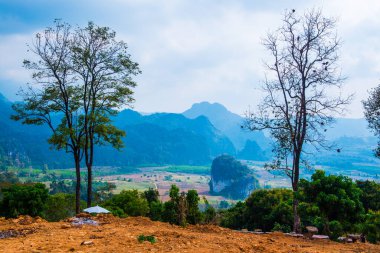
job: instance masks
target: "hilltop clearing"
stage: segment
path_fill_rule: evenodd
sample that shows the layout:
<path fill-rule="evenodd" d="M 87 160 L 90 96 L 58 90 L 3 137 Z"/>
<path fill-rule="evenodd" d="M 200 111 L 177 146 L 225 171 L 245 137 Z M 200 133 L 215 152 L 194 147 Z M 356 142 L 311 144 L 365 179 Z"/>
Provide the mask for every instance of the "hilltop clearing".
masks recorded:
<path fill-rule="evenodd" d="M 49 223 L 41 219 L 33 219 L 29 217 L 23 217 L 11 220 L 0 220 L 0 234 L 9 234 L 16 236 L 0 240 L 0 252 L 125 252 L 263 252 L 268 253 L 287 252 L 303 252 L 307 253 L 326 252 L 332 253 L 349 252 L 380 252 L 380 245 L 357 243 L 345 244 L 328 241 L 323 241 L 295 238 L 278 233 L 260 235 L 240 232 L 211 225 L 205 225 L 189 226 L 184 228 L 160 222 L 153 222 L 147 218 L 133 217 L 122 219 L 111 216 L 100 216 L 93 219 L 99 222 L 98 226 L 90 225 L 74 226 L 70 223 L 73 219 L 65 221 Z M 153 235 L 156 239 L 156 243 L 144 242 L 140 243 L 137 238 L 141 235 Z"/>

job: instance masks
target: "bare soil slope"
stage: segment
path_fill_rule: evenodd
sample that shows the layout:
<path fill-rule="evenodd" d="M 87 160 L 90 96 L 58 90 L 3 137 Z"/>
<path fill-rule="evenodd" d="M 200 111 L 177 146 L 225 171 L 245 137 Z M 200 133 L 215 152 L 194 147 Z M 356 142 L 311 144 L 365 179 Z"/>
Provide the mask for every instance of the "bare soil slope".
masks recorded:
<path fill-rule="evenodd" d="M 144 217 L 133 217 L 122 219 L 109 216 L 101 216 L 94 218 L 101 224 L 97 226 L 90 225 L 72 226 L 69 220 L 64 222 L 47 222 L 41 219 L 33 219 L 29 217 L 23 217 L 12 220 L 0 219 L 0 233 L 3 237 L 14 236 L 8 238 L 0 239 L 0 252 L 105 252 L 109 253 L 114 252 L 230 252 L 263 252 L 268 253 L 287 252 L 297 252 L 314 253 L 318 252 L 339 253 L 347 252 L 380 253 L 380 245 L 362 244 L 364 243 L 344 244 L 327 241 L 320 241 L 294 238 L 278 233 L 262 235 L 243 233 L 214 226 L 189 226 L 184 228 L 160 222 L 154 222 Z M 149 242 L 138 243 L 137 237 L 142 234 L 147 235 L 153 235 L 157 238 L 157 242 L 153 244 Z"/>

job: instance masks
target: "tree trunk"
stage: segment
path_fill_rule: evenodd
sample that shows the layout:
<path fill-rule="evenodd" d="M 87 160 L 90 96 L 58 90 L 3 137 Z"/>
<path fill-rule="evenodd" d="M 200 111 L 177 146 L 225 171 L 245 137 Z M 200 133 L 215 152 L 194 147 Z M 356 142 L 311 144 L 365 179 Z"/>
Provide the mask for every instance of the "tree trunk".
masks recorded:
<path fill-rule="evenodd" d="M 299 172 L 300 156 L 300 152 L 295 152 L 293 162 L 293 169 L 294 171 L 292 180 L 293 196 L 293 232 L 298 233 L 302 233 L 301 226 L 301 222 L 300 217 L 298 211 L 299 202 L 298 197 L 298 192 Z"/>
<path fill-rule="evenodd" d="M 89 131 L 90 132 L 87 136 L 86 138 L 90 137 L 89 138 L 89 153 L 88 150 L 88 146 L 86 149 L 85 157 L 86 161 L 87 170 L 88 174 L 87 191 L 87 207 L 91 207 L 92 201 L 92 171 L 94 152 L 94 140 L 93 127 L 91 127 Z M 88 140 L 85 141 L 87 141 L 87 145 L 88 145 Z"/>
<path fill-rule="evenodd" d="M 80 159 L 78 154 L 75 154 L 74 157 L 75 162 L 76 178 L 76 214 L 80 213 L 81 212 L 80 203 L 80 189 L 81 183 L 80 166 Z"/>
<path fill-rule="evenodd" d="M 298 207 L 299 203 L 298 200 L 295 195 L 296 195 L 296 192 L 293 193 L 295 193 L 293 197 L 293 216 L 294 220 L 293 225 L 293 232 L 298 233 L 302 233 L 301 226 L 301 222 L 300 217 L 298 213 Z"/>
<path fill-rule="evenodd" d="M 87 207 L 91 207 L 92 201 L 92 164 L 87 164 L 88 179 L 87 186 Z"/>

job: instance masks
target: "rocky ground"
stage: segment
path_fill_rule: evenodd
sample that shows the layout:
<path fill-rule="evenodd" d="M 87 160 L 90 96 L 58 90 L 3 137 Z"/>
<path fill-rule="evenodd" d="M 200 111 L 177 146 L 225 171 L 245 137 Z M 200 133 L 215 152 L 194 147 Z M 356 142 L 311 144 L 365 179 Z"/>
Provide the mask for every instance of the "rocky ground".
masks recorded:
<path fill-rule="evenodd" d="M 89 224 L 81 225 L 81 223 L 88 223 L 85 217 L 58 222 L 47 222 L 39 218 L 34 219 L 26 216 L 15 219 L 0 219 L 0 252 L 108 252 L 182 252 L 263 252 L 268 253 L 287 252 L 297 252 L 314 253 L 318 252 L 341 253 L 380 253 L 380 246 L 366 243 L 354 243 L 346 244 L 320 240 L 311 240 L 303 238 L 295 238 L 278 233 L 260 235 L 240 232 L 209 225 L 189 226 L 184 228 L 160 222 L 154 222 L 144 217 L 133 217 L 122 219 L 111 216 L 102 216 L 91 218 L 96 221 L 99 225 Z M 153 244 L 147 241 L 139 242 L 137 238 L 141 235 L 153 235 L 157 241 Z"/>

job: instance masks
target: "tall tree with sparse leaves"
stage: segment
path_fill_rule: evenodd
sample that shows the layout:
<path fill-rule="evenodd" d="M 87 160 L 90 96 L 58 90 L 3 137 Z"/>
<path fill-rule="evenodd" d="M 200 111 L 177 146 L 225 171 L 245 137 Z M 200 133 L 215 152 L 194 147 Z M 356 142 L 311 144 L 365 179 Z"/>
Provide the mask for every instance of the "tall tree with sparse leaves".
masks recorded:
<path fill-rule="evenodd" d="M 81 181 L 80 164 L 83 156 L 88 170 L 88 178 L 87 205 L 91 206 L 92 194 L 92 168 L 94 160 L 94 145 L 110 144 L 116 148 L 122 147 L 121 137 L 126 134 L 112 125 L 112 118 L 122 106 L 128 105 L 133 102 L 132 89 L 137 84 L 132 80 L 132 76 L 139 74 L 138 64 L 132 61 L 127 51 L 126 43 L 115 39 L 116 34 L 107 27 L 99 27 L 90 22 L 86 28 L 73 28 L 68 24 L 57 20 L 54 27 L 48 28 L 43 32 L 37 34 L 34 43 L 28 48 L 36 57 L 37 61 L 25 60 L 23 66 L 33 71 L 33 78 L 37 86 L 30 86 L 20 92 L 24 101 L 13 106 L 16 114 L 11 117 L 15 120 L 19 120 L 26 124 L 48 125 L 53 133 L 49 141 L 57 149 L 63 149 L 73 154 L 76 171 L 76 212 L 80 212 L 80 185 Z"/>
<path fill-rule="evenodd" d="M 71 48 L 72 52 L 72 67 L 78 78 L 82 84 L 82 101 L 81 103 L 83 107 L 85 136 L 84 141 L 84 156 L 88 174 L 88 191 L 87 206 L 91 206 L 92 194 L 92 170 L 94 159 L 94 145 L 109 143 L 115 148 L 120 149 L 123 145 L 121 137 L 125 136 L 124 131 L 118 129 L 112 125 L 111 117 L 117 114 L 118 110 L 123 106 L 129 105 L 134 101 L 132 88 L 136 87 L 136 84 L 131 77 L 141 73 L 136 62 L 132 61 L 128 52 L 126 42 L 116 40 L 116 33 L 107 27 L 100 27 L 89 21 L 87 28 L 77 28 L 74 34 Z"/>
<path fill-rule="evenodd" d="M 268 130 L 275 141 L 273 152 L 275 156 L 273 163 L 268 165 L 269 169 L 282 169 L 290 179 L 294 193 L 293 209 L 294 213 L 294 224 L 293 229 L 296 233 L 301 231 L 297 194 L 300 175 L 300 166 L 307 163 L 303 156 L 305 144 L 311 145 L 318 149 L 332 147 L 326 141 L 324 133 L 327 129 L 327 126 L 333 122 L 333 116 L 338 115 L 344 112 L 344 106 L 350 102 L 351 96 L 343 97 L 340 92 L 344 79 L 340 76 L 338 51 L 340 43 L 335 30 L 336 23 L 334 19 L 324 17 L 320 10 L 312 10 L 298 16 L 295 10 L 285 11 L 282 26 L 273 33 L 269 33 L 263 43 L 272 57 L 265 64 L 268 71 L 263 87 L 265 97 L 258 107 L 258 112 L 247 112 L 246 127 L 251 130 Z"/>

